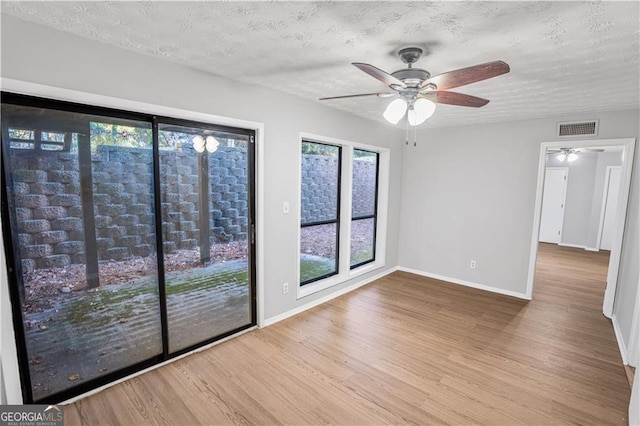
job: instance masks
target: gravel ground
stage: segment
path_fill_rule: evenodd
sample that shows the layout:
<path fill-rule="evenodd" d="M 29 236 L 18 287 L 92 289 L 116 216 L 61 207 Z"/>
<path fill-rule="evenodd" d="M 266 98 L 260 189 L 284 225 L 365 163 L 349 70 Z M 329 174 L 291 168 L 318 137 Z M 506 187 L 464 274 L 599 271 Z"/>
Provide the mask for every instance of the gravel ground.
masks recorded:
<path fill-rule="evenodd" d="M 321 225 L 302 228 L 301 249 L 301 253 L 307 254 L 311 254 L 323 257 L 333 258 L 335 255 L 335 244 L 336 240 L 335 225 Z M 370 246 L 371 236 L 373 232 L 373 220 L 360 220 L 352 222 L 352 250 L 355 251 L 365 250 Z"/>
<path fill-rule="evenodd" d="M 24 277 L 25 291 L 25 299 L 23 303 L 23 312 L 28 313 L 41 312 L 52 307 L 56 299 L 64 294 L 73 291 L 86 290 L 86 272 L 84 264 L 75 264 L 60 268 L 52 268 L 40 269 L 26 273 Z M 99 266 L 100 286 L 109 286 L 127 283 L 134 279 L 155 274 L 157 270 L 157 262 L 156 257 L 138 257 L 122 261 L 110 261 L 100 262 Z M 247 247 L 245 241 L 239 241 L 225 244 L 217 244 L 211 247 L 211 263 L 222 263 L 247 257 Z M 182 250 L 164 257 L 165 272 L 171 272 L 185 270 L 200 264 L 199 250 Z"/>
<path fill-rule="evenodd" d="M 65 293 L 86 290 L 86 273 L 84 264 L 74 264 L 66 267 L 39 269 L 24 275 L 25 297 L 23 304 L 23 313 L 32 313 L 41 312 L 54 306 L 54 302 Z M 155 274 L 157 269 L 156 257 L 137 257 L 123 261 L 104 261 L 99 264 L 100 287 L 127 283 L 134 279 Z M 330 225 L 302 228 L 301 253 L 330 258 L 335 257 L 335 225 Z M 217 244 L 211 247 L 211 263 L 222 263 L 247 257 L 247 246 L 245 240 L 223 244 Z M 181 250 L 169 255 L 165 255 L 164 262 L 166 272 L 186 270 L 200 264 L 199 250 Z M 365 250 L 369 245 L 373 221 L 363 220 L 352 223 L 352 246 L 353 251 Z"/>

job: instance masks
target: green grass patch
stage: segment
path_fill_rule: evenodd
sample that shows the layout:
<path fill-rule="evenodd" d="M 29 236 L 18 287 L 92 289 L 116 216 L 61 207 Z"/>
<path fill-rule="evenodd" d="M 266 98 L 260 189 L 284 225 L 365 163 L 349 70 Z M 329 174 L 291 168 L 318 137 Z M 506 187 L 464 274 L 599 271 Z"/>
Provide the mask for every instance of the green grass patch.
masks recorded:
<path fill-rule="evenodd" d="M 89 324 L 93 327 L 103 326 L 114 320 L 126 320 L 135 316 L 140 312 L 146 311 L 156 306 L 158 290 L 156 277 L 144 277 L 129 283 L 116 286 L 109 286 L 90 293 L 80 293 L 69 299 L 67 304 L 60 307 L 65 316 L 66 323 L 75 326 L 85 326 Z M 245 263 L 228 267 L 221 273 L 219 265 L 166 274 L 166 288 L 168 296 L 211 289 L 226 284 L 235 283 L 239 285 L 248 284 L 248 275 Z"/>
<path fill-rule="evenodd" d="M 362 249 L 351 253 L 351 265 L 355 265 L 372 259 L 373 257 L 373 252 L 372 248 L 365 248 L 367 249 Z"/>
<path fill-rule="evenodd" d="M 167 277 L 167 295 L 176 295 L 182 293 L 187 293 L 193 291 L 210 289 L 225 284 L 235 283 L 238 284 L 248 284 L 248 274 L 246 268 L 241 269 L 243 270 L 238 270 L 221 273 L 217 273 L 203 269 L 197 269 L 179 273 L 172 277 Z"/>
<path fill-rule="evenodd" d="M 301 282 L 304 282 L 320 276 L 326 275 L 335 271 L 335 260 L 314 256 L 301 255 L 300 268 L 300 276 Z"/>

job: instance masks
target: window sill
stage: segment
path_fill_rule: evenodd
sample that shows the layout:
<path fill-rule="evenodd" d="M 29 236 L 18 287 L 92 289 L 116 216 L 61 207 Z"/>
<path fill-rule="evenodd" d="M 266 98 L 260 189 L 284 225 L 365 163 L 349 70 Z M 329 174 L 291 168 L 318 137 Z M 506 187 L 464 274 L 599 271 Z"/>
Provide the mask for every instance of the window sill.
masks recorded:
<path fill-rule="evenodd" d="M 385 266 L 384 262 L 376 261 L 361 266 L 357 268 L 341 274 L 332 276 L 328 278 L 302 286 L 298 285 L 297 300 L 321 291 L 346 282 L 352 279 L 381 268 Z"/>

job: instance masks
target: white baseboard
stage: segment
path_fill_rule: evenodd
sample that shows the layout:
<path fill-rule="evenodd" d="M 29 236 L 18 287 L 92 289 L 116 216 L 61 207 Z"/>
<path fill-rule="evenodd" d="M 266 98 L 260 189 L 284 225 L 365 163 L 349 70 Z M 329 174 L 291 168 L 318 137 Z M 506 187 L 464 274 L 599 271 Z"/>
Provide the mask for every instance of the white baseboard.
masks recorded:
<path fill-rule="evenodd" d="M 599 252 L 600 250 L 598 248 L 594 247 L 585 247 L 585 250 L 588 251 L 595 252 Z"/>
<path fill-rule="evenodd" d="M 584 245 L 574 244 L 562 243 L 558 243 L 558 246 L 560 246 L 574 248 L 586 249 L 586 246 Z"/>
<path fill-rule="evenodd" d="M 526 300 L 532 300 L 524 293 L 516 292 L 486 285 L 463 280 L 455 278 L 443 276 L 441 275 L 399 266 L 398 270 L 439 280 L 451 283 L 474 288 L 486 291 L 505 295 Z"/>
<path fill-rule="evenodd" d="M 272 325 L 278 322 L 298 314 L 335 298 L 350 292 L 369 283 L 385 276 L 398 270 L 398 267 L 391 267 L 391 268 L 348 286 L 340 290 L 302 305 L 278 315 L 265 319 L 261 327 L 262 328 Z"/>
<path fill-rule="evenodd" d="M 615 335 L 619 348 L 622 359 L 624 365 L 628 365 L 627 349 L 618 323 L 617 318 L 614 313 L 611 318 Z"/>

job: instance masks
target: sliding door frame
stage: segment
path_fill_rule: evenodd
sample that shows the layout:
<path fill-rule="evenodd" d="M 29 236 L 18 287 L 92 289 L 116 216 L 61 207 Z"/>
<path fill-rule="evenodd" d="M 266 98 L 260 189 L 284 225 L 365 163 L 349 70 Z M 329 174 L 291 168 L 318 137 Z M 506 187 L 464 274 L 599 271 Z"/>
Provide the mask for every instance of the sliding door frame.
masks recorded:
<path fill-rule="evenodd" d="M 8 281 L 7 285 L 12 306 L 11 315 L 15 337 L 15 348 L 20 385 L 23 403 L 57 403 L 109 384 L 221 340 L 260 324 L 258 306 L 259 298 L 257 245 L 256 230 L 258 183 L 256 177 L 258 136 L 262 134 L 262 124 L 191 112 L 92 95 L 86 97 L 97 101 L 94 106 L 81 103 L 79 98 L 69 101 L 66 95 L 76 98 L 78 93 L 44 86 L 12 81 L 8 86 L 26 87 L 30 90 L 10 90 L 3 78 L 3 85 L 8 92 L 2 92 L 3 103 L 130 120 L 134 119 L 151 124 L 153 143 L 152 150 L 153 162 L 154 206 L 158 284 L 162 346 L 162 353 L 158 355 L 96 378 L 91 379 L 37 400 L 33 396 L 22 307 L 22 299 L 18 283 L 22 278 L 20 265 L 16 263 L 17 237 L 11 229 L 10 210 L 8 199 L 9 155 L 3 155 L 1 167 L 2 201 L 2 230 Z M 250 297 L 250 323 L 173 353 L 169 352 L 163 241 L 162 231 L 158 126 L 160 122 L 207 128 L 249 136 L 250 141 L 247 145 L 248 223 L 247 239 L 248 253 L 248 274 Z M 164 110 L 172 115 L 194 117 L 182 118 L 153 114 L 153 110 Z M 3 336 L 3 352 L 14 350 L 7 343 L 7 336 Z M 3 375 L 7 373 L 6 359 L 11 357 L 3 357 Z M 6 389 L 7 393 L 16 393 L 18 389 Z M 127 110 L 115 108 L 124 103 Z M 3 134 L 3 144 L 9 145 Z"/>

